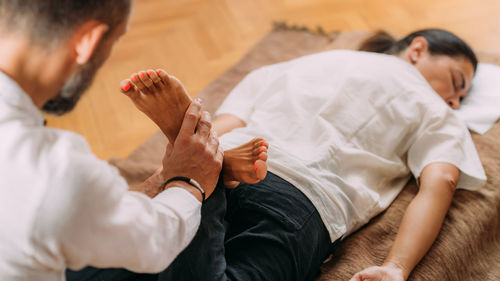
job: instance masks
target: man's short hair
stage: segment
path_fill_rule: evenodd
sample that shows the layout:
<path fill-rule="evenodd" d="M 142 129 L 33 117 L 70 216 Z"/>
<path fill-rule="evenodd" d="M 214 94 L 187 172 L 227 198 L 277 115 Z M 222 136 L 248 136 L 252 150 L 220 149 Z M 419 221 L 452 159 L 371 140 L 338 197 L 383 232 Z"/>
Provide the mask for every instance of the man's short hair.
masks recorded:
<path fill-rule="evenodd" d="M 15 31 L 20 30 L 27 33 L 34 41 L 42 43 L 48 43 L 66 39 L 82 24 L 87 21 L 93 19 L 99 21 L 108 25 L 112 31 L 127 18 L 131 8 L 131 0 L 0 0 L 0 28 L 4 28 Z"/>

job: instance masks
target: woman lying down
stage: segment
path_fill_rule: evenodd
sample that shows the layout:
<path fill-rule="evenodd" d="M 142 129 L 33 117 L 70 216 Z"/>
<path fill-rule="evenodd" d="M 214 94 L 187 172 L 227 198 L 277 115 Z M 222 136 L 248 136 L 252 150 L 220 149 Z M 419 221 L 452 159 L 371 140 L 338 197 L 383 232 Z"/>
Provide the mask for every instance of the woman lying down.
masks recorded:
<path fill-rule="evenodd" d="M 406 280 L 414 268 L 435 241 L 453 197 L 456 188 L 476 190 L 485 182 L 485 175 L 467 128 L 456 118 L 452 110 L 458 108 L 461 100 L 467 93 L 477 65 L 477 59 L 469 46 L 454 35 L 442 30 L 423 30 L 411 34 L 397 42 L 379 34 L 366 42 L 363 48 L 385 54 L 342 50 L 324 52 L 261 68 L 249 74 L 230 94 L 218 111 L 214 126 L 225 148 L 236 147 L 247 142 L 255 136 L 262 136 L 270 145 L 260 156 L 265 161 L 256 161 L 256 176 L 264 179 L 256 184 L 241 183 L 233 189 L 211 197 L 203 207 L 210 208 L 211 200 L 227 200 L 225 204 L 217 203 L 217 208 L 227 208 L 226 213 L 203 222 L 201 228 L 211 224 L 210 238 L 196 247 L 202 229 L 191 245 L 159 280 L 312 280 L 317 277 L 320 266 L 332 252 L 332 246 L 359 228 L 388 207 L 412 176 L 418 179 L 419 191 L 406 211 L 394 243 L 384 263 L 366 269 L 353 276 L 352 280 Z M 238 184 L 227 181 L 227 186 Z"/>

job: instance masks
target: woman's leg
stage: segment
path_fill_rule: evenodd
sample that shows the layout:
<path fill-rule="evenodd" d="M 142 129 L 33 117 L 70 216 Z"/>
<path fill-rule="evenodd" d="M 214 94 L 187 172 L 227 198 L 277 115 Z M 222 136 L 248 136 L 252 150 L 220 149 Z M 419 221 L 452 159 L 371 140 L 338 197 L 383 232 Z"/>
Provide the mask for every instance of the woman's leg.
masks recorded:
<path fill-rule="evenodd" d="M 237 117 L 233 115 L 229 114 L 223 114 L 216 118 L 213 122 L 213 127 L 219 136 L 221 136 L 237 128 L 244 127 L 246 126 L 246 123 Z"/>
<path fill-rule="evenodd" d="M 164 70 L 149 70 L 133 74 L 130 79 L 122 80 L 121 87 L 122 92 L 127 95 L 136 106 L 140 110 L 148 116 L 162 131 L 168 139 L 170 143 L 174 143 L 176 139 L 187 109 L 191 103 L 191 99 L 181 82 L 176 78 L 167 74 Z M 267 152 L 268 144 L 262 139 L 255 139 L 243 145 L 226 151 L 223 164 L 223 176 L 229 187 L 233 187 L 239 182 L 254 183 L 263 179 L 267 171 Z M 214 130 L 221 126 L 227 129 L 245 125 L 241 120 L 228 115 L 213 122 Z"/>
<path fill-rule="evenodd" d="M 159 280 L 185 280 L 202 281 L 239 280 L 244 281 L 273 280 L 315 280 L 322 262 L 331 254 L 332 245 L 327 231 L 318 213 L 308 198 L 292 185 L 269 172 L 265 179 L 256 185 L 242 184 L 229 192 L 225 225 L 221 216 L 222 212 L 215 212 L 217 218 L 200 227 L 200 232 L 192 243 L 165 273 L 160 274 Z M 206 206 L 212 208 L 216 206 Z"/>
<path fill-rule="evenodd" d="M 332 244 L 328 233 L 317 211 L 308 198 L 294 186 L 270 172 L 265 180 L 255 185 L 242 184 L 232 191 L 228 201 L 228 211 L 227 220 L 229 226 L 225 245 L 228 276 L 235 280 L 313 280 L 317 277 L 321 264 L 330 254 L 332 250 Z"/>

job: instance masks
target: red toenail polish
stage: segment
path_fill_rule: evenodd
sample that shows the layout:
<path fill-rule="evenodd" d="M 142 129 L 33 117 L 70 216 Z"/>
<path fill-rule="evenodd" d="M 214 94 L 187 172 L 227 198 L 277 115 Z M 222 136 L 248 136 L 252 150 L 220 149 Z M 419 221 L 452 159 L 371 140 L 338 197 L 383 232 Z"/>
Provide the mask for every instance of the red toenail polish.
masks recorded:
<path fill-rule="evenodd" d="M 136 81 L 138 79 L 138 75 L 137 74 L 133 75 L 132 80 L 132 81 Z"/>
<path fill-rule="evenodd" d="M 259 155 L 259 159 L 262 159 L 262 155 L 264 154 L 260 153 Z"/>
<path fill-rule="evenodd" d="M 257 163 L 256 161 L 254 165 L 255 171 L 259 170 L 258 169 Z"/>
<path fill-rule="evenodd" d="M 264 150 L 261 146 L 259 149 L 259 152 L 263 152 Z"/>
<path fill-rule="evenodd" d="M 160 74 L 161 74 L 162 70 L 157 70 L 157 73 Z"/>
<path fill-rule="evenodd" d="M 122 88 L 122 90 L 126 92 L 130 90 L 131 86 L 129 82 L 127 82 Z"/>
<path fill-rule="evenodd" d="M 144 76 L 146 75 L 142 72 L 138 75 L 142 78 L 146 77 Z"/>
<path fill-rule="evenodd" d="M 148 74 L 149 76 L 153 75 L 154 72 L 153 71 L 149 71 Z"/>
<path fill-rule="evenodd" d="M 269 145 L 265 142 L 263 142 L 263 145 L 267 147 Z"/>

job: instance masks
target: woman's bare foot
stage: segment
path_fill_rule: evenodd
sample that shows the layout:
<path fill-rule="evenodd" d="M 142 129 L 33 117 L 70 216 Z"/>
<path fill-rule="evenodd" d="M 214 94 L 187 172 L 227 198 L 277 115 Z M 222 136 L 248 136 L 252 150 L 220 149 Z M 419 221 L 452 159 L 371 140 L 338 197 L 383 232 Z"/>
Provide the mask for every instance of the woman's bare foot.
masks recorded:
<path fill-rule="evenodd" d="M 267 150 L 269 146 L 264 139 L 256 138 L 249 142 L 233 149 L 227 150 L 224 153 L 224 159 L 222 173 L 224 185 L 228 188 L 234 188 L 241 182 L 252 184 L 256 183 L 264 179 L 267 173 Z"/>
<path fill-rule="evenodd" d="M 169 140 L 170 143 L 174 143 L 183 121 L 185 112 L 191 103 L 191 99 L 184 88 L 181 82 L 176 78 L 167 74 L 164 70 L 149 71 L 142 71 L 121 82 L 120 87 L 121 91 L 129 97 L 133 101 L 137 108 L 147 115 L 154 122 L 155 122 Z M 260 181 L 264 179 L 267 173 L 267 154 L 268 144 L 262 139 L 257 138 L 245 144 L 233 149 L 224 152 L 223 175 L 224 184 L 229 188 L 234 188 L 241 182 L 252 184 Z"/>
<path fill-rule="evenodd" d="M 132 75 L 130 79 L 127 79 L 121 82 L 120 87 L 121 91 L 129 97 L 133 101 L 137 108 L 147 115 L 164 133 L 171 143 L 175 141 L 181 126 L 186 111 L 192 101 L 182 84 L 177 78 L 169 75 L 163 70 L 158 69 L 157 71 L 152 70 L 142 71 Z"/>

